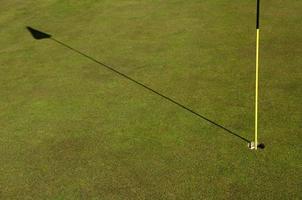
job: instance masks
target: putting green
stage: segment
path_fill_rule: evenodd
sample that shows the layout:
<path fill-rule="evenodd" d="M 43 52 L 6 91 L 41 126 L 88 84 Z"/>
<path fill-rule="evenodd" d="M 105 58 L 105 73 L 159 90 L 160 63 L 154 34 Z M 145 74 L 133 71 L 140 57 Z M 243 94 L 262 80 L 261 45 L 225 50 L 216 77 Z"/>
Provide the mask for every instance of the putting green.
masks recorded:
<path fill-rule="evenodd" d="M 301 83 L 301 37 L 302 27 L 298 25 L 302 19 L 301 12 L 302 2 L 285 0 L 281 2 L 267 0 L 262 2 L 261 31 L 261 43 L 259 125 L 259 141 L 265 143 L 266 149 L 257 151 L 249 151 L 246 140 L 253 140 L 254 114 L 255 37 L 255 0 L 239 1 L 213 0 L 209 1 L 183 0 L 106 0 L 96 1 L 90 0 L 73 2 L 64 0 L 59 1 L 51 0 L 40 2 L 30 0 L 21 3 L 15 0 L 1 2 L 0 10 L 0 199 L 204 199 L 301 199 L 302 176 L 301 163 Z M 57 40 L 127 76 L 127 78 L 50 39 L 34 40 L 26 29 L 27 25 L 50 34 Z"/>

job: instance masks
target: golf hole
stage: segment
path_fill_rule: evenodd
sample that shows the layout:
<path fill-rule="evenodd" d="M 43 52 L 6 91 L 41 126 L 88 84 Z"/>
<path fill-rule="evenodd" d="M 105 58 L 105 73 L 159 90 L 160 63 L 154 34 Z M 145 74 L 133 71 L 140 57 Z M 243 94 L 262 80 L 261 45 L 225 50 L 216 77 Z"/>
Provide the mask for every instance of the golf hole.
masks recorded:
<path fill-rule="evenodd" d="M 255 143 L 254 142 L 250 142 L 249 144 L 248 142 L 248 148 L 251 149 L 255 149 Z M 261 143 L 257 145 L 257 149 L 264 149 L 265 147 L 266 146 L 262 143 Z"/>
<path fill-rule="evenodd" d="M 266 146 L 262 143 L 258 145 L 259 150 L 260 149 L 264 149 L 265 147 Z"/>

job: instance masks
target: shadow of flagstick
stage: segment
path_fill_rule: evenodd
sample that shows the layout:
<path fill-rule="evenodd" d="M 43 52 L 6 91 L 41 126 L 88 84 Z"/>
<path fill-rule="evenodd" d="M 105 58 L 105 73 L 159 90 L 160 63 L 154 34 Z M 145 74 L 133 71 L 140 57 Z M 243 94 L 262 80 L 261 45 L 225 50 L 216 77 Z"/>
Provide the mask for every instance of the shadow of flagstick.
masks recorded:
<path fill-rule="evenodd" d="M 248 143 L 250 143 L 251 142 L 247 139 L 239 135 L 219 124 L 196 112 L 191 109 L 172 99 L 143 84 L 139 82 L 125 74 L 115 69 L 108 65 L 101 62 L 90 56 L 83 53 L 76 49 L 75 49 L 68 45 L 52 37 L 52 35 L 39 31 L 30 27 L 27 27 L 28 30 L 34 38 L 38 40 L 45 39 L 49 39 L 73 51 L 100 65 L 117 74 L 131 81 L 153 93 L 180 107 L 184 109 L 198 117 L 208 122 L 213 125 L 222 129 L 226 132 Z"/>

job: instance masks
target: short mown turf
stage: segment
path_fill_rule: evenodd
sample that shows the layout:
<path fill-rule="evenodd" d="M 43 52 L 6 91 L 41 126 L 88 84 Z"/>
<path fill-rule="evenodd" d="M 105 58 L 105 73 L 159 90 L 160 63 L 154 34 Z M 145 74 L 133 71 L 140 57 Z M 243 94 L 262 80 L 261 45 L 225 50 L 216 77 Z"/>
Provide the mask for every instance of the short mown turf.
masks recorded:
<path fill-rule="evenodd" d="M 0 11 L 0 199 L 130 199 L 185 199 L 302 199 L 301 138 L 302 108 L 301 104 L 302 54 L 302 32 L 301 19 L 302 2 L 290 0 L 278 1 L 268 0 L 262 1 L 259 127 L 259 141 L 266 145 L 265 150 L 253 151 L 248 149 L 246 140 L 253 141 L 254 112 L 255 36 L 255 0 L 208 0 L 204 1 L 190 0 L 96 0 L 74 1 L 60 0 L 36 1 L 30 0 L 24 1 L 11 0 L 1 2 Z M 26 29 L 28 25 L 51 34 L 57 40 L 106 65 L 136 81 L 130 80 L 52 40 L 34 40 Z M 155 94 L 145 86 L 166 97 Z M 190 109 L 194 114 L 180 106 Z"/>

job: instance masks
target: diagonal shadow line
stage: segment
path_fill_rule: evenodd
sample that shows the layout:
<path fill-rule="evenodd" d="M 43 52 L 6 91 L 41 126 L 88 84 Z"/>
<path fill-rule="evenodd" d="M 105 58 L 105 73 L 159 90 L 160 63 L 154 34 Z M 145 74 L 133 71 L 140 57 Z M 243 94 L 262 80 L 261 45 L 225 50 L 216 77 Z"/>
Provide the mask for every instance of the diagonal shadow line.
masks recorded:
<path fill-rule="evenodd" d="M 250 143 L 251 142 L 247 139 L 237 134 L 225 127 L 217 123 L 198 113 L 189 108 L 174 100 L 169 97 L 168 97 L 141 83 L 132 78 L 125 74 L 115 69 L 110 66 L 103 63 L 95 59 L 94 58 L 83 53 L 78 50 L 75 49 L 68 45 L 67 45 L 60 41 L 55 39 L 55 38 L 52 37 L 48 39 L 50 39 L 59 44 L 64 46 L 69 49 L 83 56 L 100 65 L 101 65 L 111 71 L 116 73 L 121 76 L 135 83 L 152 92 L 155 94 L 160 96 L 165 99 L 182 108 L 188 111 L 198 117 L 224 130 L 230 134 L 237 137 L 246 142 Z"/>

